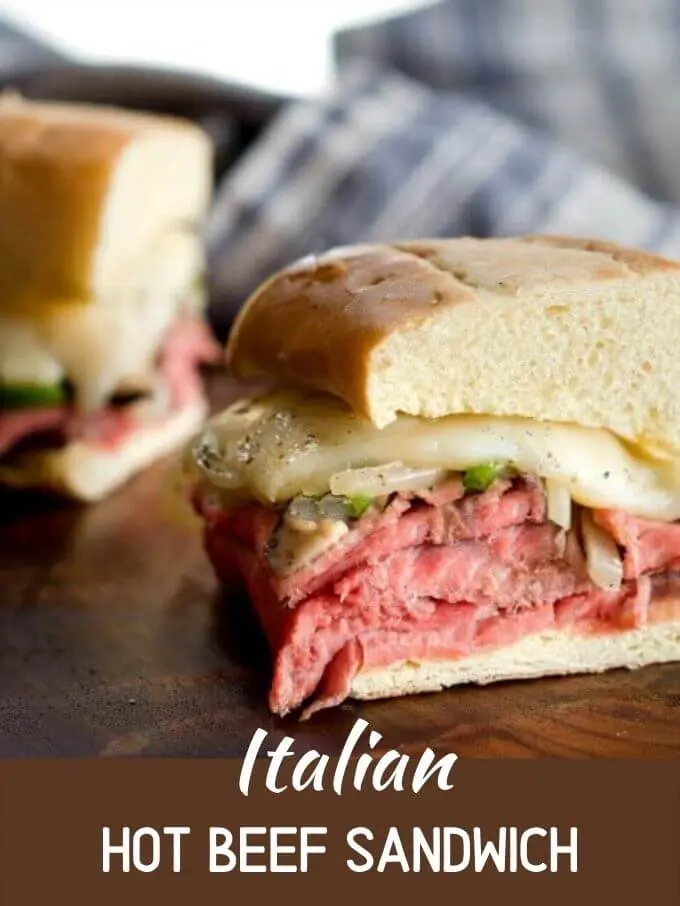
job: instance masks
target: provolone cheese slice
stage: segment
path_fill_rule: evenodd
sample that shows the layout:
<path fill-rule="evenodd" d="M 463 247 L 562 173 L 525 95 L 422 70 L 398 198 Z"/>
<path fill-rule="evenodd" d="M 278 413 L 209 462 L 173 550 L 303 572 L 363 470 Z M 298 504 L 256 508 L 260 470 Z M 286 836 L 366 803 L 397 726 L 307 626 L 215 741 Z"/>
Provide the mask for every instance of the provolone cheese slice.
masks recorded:
<path fill-rule="evenodd" d="M 182 307 L 190 301 L 193 284 L 204 268 L 199 238 L 188 231 L 174 231 L 160 238 L 155 248 L 149 250 L 144 267 L 121 278 L 118 297 L 108 300 L 94 299 L 89 305 L 79 302 L 58 304 L 27 315 L 0 316 L 0 382 L 54 383 L 67 376 L 73 384 L 79 403 L 88 408 L 97 408 L 113 392 L 122 378 L 144 374 L 153 368 L 155 358 L 164 335 Z"/>
<path fill-rule="evenodd" d="M 327 492 L 331 476 L 344 470 L 400 461 L 406 465 L 461 471 L 488 460 L 506 462 L 521 470 L 565 483 L 575 501 L 587 507 L 616 508 L 641 516 L 669 521 L 680 519 L 680 467 L 676 461 L 653 457 L 604 430 L 525 419 L 462 415 L 429 420 L 403 416 L 381 430 L 351 412 L 340 400 L 321 394 L 311 395 L 293 391 L 240 401 L 210 421 L 195 449 L 196 462 L 209 481 L 223 488 L 244 492 L 264 502 L 284 501 L 297 495 Z"/>

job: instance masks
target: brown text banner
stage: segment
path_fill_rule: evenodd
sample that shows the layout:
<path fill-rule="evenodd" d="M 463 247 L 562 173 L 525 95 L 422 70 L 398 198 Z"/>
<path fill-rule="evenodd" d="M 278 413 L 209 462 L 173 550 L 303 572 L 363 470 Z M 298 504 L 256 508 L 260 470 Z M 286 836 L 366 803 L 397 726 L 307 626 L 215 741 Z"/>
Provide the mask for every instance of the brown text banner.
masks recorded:
<path fill-rule="evenodd" d="M 295 897 L 296 903 L 366 902 L 369 897 L 393 904 L 426 902 L 426 898 L 474 897 L 475 904 L 496 903 L 499 894 L 529 904 L 651 903 L 661 906 L 680 903 L 680 763 L 457 760 L 449 775 L 453 788 L 441 790 L 433 777 L 419 791 L 372 788 L 370 770 L 360 792 L 352 788 L 354 761 L 347 767 L 341 796 L 332 790 L 334 760 L 315 776 L 323 791 L 291 789 L 292 757 L 278 774 L 277 785 L 289 787 L 278 795 L 265 788 L 268 760 L 257 761 L 246 797 L 238 787 L 243 763 L 229 760 L 57 760 L 0 762 L 0 903 L 15 906 L 42 904 L 63 896 L 73 905 L 206 903 L 215 898 L 248 897 L 254 905 L 270 897 Z M 305 777 L 310 778 L 315 767 L 310 760 Z"/>

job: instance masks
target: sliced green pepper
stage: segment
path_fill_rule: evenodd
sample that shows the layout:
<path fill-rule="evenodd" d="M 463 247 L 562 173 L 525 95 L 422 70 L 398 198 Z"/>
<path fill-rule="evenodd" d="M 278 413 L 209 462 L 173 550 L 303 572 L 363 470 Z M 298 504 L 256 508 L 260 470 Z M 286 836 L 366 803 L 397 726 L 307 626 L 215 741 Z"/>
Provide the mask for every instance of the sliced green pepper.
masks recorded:
<path fill-rule="evenodd" d="M 466 491 L 471 492 L 483 492 L 503 473 L 506 467 L 506 463 L 492 462 L 477 465 L 465 471 L 463 478 L 463 484 Z"/>
<path fill-rule="evenodd" d="M 373 498 L 365 495 L 356 495 L 346 498 L 346 508 L 348 516 L 351 518 L 357 519 L 361 517 L 372 503 Z"/>
<path fill-rule="evenodd" d="M 65 389 L 62 384 L 43 384 L 19 383 L 4 384 L 0 383 L 0 410 L 15 410 L 27 408 L 36 408 L 56 406 L 62 404 L 66 399 Z"/>

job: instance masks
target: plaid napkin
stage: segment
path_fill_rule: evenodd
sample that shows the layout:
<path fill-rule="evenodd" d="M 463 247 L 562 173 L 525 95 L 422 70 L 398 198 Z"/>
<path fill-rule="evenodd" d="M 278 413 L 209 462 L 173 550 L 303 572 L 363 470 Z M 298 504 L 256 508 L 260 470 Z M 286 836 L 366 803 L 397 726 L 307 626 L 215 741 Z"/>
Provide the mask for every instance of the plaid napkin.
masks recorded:
<path fill-rule="evenodd" d="M 209 234 L 211 257 L 218 279 L 236 306 L 261 278 L 274 268 L 308 252 L 357 241 L 465 234 L 487 236 L 533 232 L 582 234 L 612 239 L 680 256 L 680 0 L 448 0 L 410 14 L 336 36 L 337 83 L 330 97 L 291 105 L 275 119 L 255 147 L 234 168 L 218 193 Z"/>
<path fill-rule="evenodd" d="M 33 70 L 38 67 L 58 64 L 64 62 L 64 58 L 48 46 L 23 32 L 9 23 L 0 22 L 0 78 L 12 76 Z"/>
<path fill-rule="evenodd" d="M 309 252 L 358 241 L 464 234 L 484 236 L 536 232 L 581 234 L 609 238 L 680 257 L 680 0 L 446 0 L 416 12 L 338 34 L 334 43 L 337 76 L 333 91 L 323 98 L 290 103 L 279 113 L 219 186 L 207 235 L 213 280 L 222 306 L 215 319 L 224 325 L 256 284 L 275 268 Z M 0 28 L 0 73 L 9 66 L 53 60 L 54 55 L 14 31 Z"/>

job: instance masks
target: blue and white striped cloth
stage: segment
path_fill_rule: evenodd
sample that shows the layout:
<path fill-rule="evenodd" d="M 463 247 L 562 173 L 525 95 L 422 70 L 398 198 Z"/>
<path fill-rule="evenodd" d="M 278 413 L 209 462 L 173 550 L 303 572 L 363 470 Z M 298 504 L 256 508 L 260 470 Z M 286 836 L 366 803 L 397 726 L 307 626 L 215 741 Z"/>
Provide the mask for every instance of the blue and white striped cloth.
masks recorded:
<path fill-rule="evenodd" d="M 223 326 L 251 289 L 272 270 L 294 258 L 338 244 L 430 235 L 510 235 L 528 232 L 569 233 L 609 238 L 680 257 L 680 0 L 445 0 L 413 13 L 339 34 L 335 41 L 337 76 L 335 89 L 325 98 L 293 102 L 282 110 L 219 186 L 208 233 L 209 251 L 217 297 L 226 308 L 214 313 Z M 47 54 L 16 33 L 0 32 L 0 70 Z"/>
<path fill-rule="evenodd" d="M 211 257 L 220 285 L 235 305 L 272 269 L 306 253 L 349 242 L 433 235 L 507 235 L 535 232 L 579 234 L 609 238 L 680 257 L 680 0 L 446 0 L 406 16 L 339 34 L 335 42 L 338 78 L 334 93 L 322 100 L 297 103 L 283 110 L 220 188 L 210 228 Z"/>

